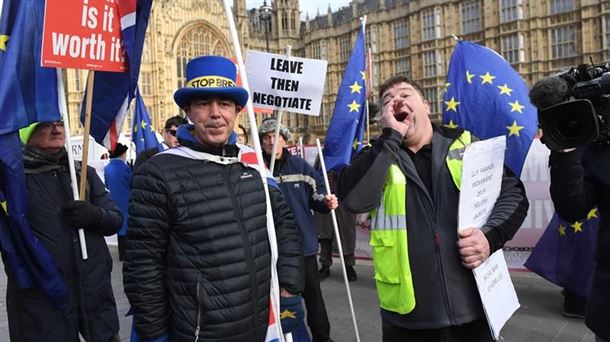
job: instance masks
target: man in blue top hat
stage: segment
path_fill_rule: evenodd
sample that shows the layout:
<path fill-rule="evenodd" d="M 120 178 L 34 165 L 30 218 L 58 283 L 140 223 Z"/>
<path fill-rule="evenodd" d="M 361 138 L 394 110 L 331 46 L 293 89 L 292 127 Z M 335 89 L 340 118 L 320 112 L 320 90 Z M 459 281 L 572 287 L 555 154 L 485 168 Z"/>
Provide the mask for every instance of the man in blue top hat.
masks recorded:
<path fill-rule="evenodd" d="M 186 66 L 187 85 L 174 93 L 174 98 L 193 124 L 179 126 L 177 134 L 180 146 L 158 153 L 136 170 L 132 182 L 124 275 L 125 291 L 133 308 L 136 330 L 145 340 L 166 339 L 177 341 L 203 340 L 208 341 L 264 341 L 269 320 L 271 266 L 270 246 L 267 232 L 266 204 L 263 181 L 258 171 L 239 162 L 239 148 L 228 141 L 239 111 L 248 101 L 248 91 L 235 85 L 236 65 L 225 57 L 203 56 L 190 61 Z M 281 289 L 281 305 L 290 312 L 282 321 L 285 332 L 291 330 L 302 313 L 300 294 L 303 290 L 303 259 L 300 237 L 288 206 L 278 189 L 269 186 L 276 230 L 278 250 L 277 270 Z"/>

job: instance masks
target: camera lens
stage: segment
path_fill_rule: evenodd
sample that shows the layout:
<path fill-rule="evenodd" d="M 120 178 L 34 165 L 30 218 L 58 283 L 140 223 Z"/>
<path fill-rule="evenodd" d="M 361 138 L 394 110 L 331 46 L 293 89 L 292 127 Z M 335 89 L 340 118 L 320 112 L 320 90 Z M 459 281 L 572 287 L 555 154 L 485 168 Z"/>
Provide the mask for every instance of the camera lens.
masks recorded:
<path fill-rule="evenodd" d="M 584 118 L 579 116 L 574 113 L 563 112 L 556 115 L 556 127 L 558 132 L 561 137 L 568 139 L 573 139 L 579 137 L 585 130 L 587 123 Z"/>

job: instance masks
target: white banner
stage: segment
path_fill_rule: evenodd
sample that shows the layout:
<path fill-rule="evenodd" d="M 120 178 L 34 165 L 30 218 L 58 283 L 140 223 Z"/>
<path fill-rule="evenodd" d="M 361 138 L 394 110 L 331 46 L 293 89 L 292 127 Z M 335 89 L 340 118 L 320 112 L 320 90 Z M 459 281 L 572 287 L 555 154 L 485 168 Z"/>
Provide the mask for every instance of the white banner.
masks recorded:
<path fill-rule="evenodd" d="M 319 116 L 326 74 L 327 61 L 294 57 L 251 50 L 247 50 L 246 68 L 252 102 L 255 107 Z"/>

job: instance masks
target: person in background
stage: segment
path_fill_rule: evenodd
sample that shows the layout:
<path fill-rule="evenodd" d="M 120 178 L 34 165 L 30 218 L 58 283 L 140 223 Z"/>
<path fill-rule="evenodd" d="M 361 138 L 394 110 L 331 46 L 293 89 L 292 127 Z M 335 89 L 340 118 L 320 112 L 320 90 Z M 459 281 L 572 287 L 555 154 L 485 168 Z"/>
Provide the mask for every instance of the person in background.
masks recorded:
<path fill-rule="evenodd" d="M 246 129 L 243 125 L 239 124 L 238 124 L 237 128 L 235 131 L 237 135 L 237 143 L 243 145 L 248 145 L 249 147 L 249 139 L 248 134 Z"/>
<path fill-rule="evenodd" d="M 104 236 L 115 235 L 123 221 L 122 214 L 113 202 L 104 185 L 92 167 L 86 167 L 87 177 L 86 199 L 77 201 L 73 200 L 67 152 L 64 146 L 66 137 L 62 121 L 35 123 L 19 131 L 23 144 L 23 158 L 27 184 L 27 220 L 36 237 L 54 259 L 68 288 L 67 301 L 62 309 L 53 306 L 38 288 L 22 289 L 15 283 L 15 276 L 7 267 L 7 307 L 10 337 L 10 341 L 29 342 L 48 341 L 52 342 L 79 341 L 79 333 L 86 342 L 99 342 L 118 341 L 119 322 L 111 282 L 112 260 Z M 82 259 L 78 233 L 79 228 L 84 228 L 88 260 Z M 78 180 L 82 165 L 77 161 L 76 166 Z"/>
<path fill-rule="evenodd" d="M 342 244 L 342 248 L 346 269 L 346 274 L 349 281 L 357 281 L 357 274 L 354 268 L 355 262 L 355 255 L 354 255 L 356 240 L 356 225 L 355 214 L 348 211 L 341 205 L 335 210 L 337 222 Z M 333 247 L 333 240 L 336 243 L 334 228 L 331 215 L 322 213 L 315 212 L 314 214 L 316 227 L 318 232 L 318 241 L 320 245 L 320 254 L 319 261 L 321 265 L 319 272 L 320 281 L 324 279 L 330 275 L 330 268 L 333 263 L 332 255 Z M 331 192 L 335 193 L 336 189 L 336 172 L 332 170 L 327 173 Z"/>
<path fill-rule="evenodd" d="M 295 218 L 303 243 L 303 252 L 305 259 L 305 288 L 303 295 L 307 312 L 307 322 L 313 336 L 313 342 L 323 342 L 330 341 L 330 326 L 320 286 L 316 256 L 318 249 L 317 232 L 312 211 L 328 213 L 330 209 L 335 209 L 339 205 L 336 196 L 331 194 L 326 194 L 322 178 L 318 172 L 302 158 L 290 154 L 285 146 L 291 135 L 287 128 L 280 125 L 280 133 L 277 143 L 275 164 L 273 174 L 283 193 Z M 269 164 L 273 150 L 276 120 L 271 118 L 263 121 L 259 129 L 259 135 L 261 142 L 265 161 Z"/>
<path fill-rule="evenodd" d="M 123 216 L 123 223 L 117 235 L 119 254 L 119 260 L 124 261 L 125 239 L 127 232 L 128 206 L 130 194 L 130 185 L 132 173 L 130 168 L 126 162 L 126 158 L 128 149 L 126 145 L 118 143 L 113 151 L 109 151 L 110 162 L 104 167 L 104 174 L 105 184 L 108 189 L 113 200 L 120 210 Z"/>
<path fill-rule="evenodd" d="M 164 150 L 175 147 L 179 146 L 179 142 L 176 135 L 177 134 L 177 130 L 180 125 L 187 124 L 187 120 L 179 115 L 171 117 L 166 120 L 162 136 L 163 136 L 163 143 L 162 143 Z M 142 152 L 138 155 L 134 164 L 134 170 L 138 168 L 143 163 L 150 158 L 160 152 L 157 148 L 152 148 Z"/>

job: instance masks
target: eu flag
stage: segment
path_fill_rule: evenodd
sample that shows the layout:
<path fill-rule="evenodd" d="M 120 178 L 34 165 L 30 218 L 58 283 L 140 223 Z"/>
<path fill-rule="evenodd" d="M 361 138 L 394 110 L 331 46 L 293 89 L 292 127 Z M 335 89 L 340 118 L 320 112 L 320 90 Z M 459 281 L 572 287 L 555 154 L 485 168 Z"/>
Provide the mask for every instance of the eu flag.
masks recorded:
<path fill-rule="evenodd" d="M 588 299 L 590 294 L 595 264 L 594 253 L 596 246 L 598 226 L 600 219 L 598 209 L 594 208 L 588 213 L 587 217 L 577 222 L 569 223 L 562 220 L 555 214 L 525 264 L 527 268 L 553 283 Z"/>
<path fill-rule="evenodd" d="M 113 149 L 117 141 L 122 124 L 126 116 L 131 102 L 135 96 L 145 36 L 153 0 L 122 0 L 118 2 L 122 38 L 129 68 L 128 72 L 121 73 L 98 71 L 95 75 L 93 94 L 91 125 L 91 134 L 98 143 Z M 84 116 L 86 94 L 84 95 L 81 113 L 81 122 Z"/>
<path fill-rule="evenodd" d="M 537 130 L 537 113 L 535 107 L 529 102 L 527 85 L 520 76 L 503 57 L 489 48 L 467 41 L 458 41 L 450 61 L 444 98 L 443 122 L 446 126 L 453 127 L 459 126 L 470 131 L 481 139 L 486 139 L 502 135 L 507 135 L 507 150 L 505 156 L 505 163 L 516 175 L 520 176 L 525 159 Z"/>
<path fill-rule="evenodd" d="M 56 69 L 39 67 L 44 10 L 44 1 L 34 0 L 21 0 L 16 2 L 5 0 L 3 4 L 0 19 L 0 86 L 0 190 L 5 204 L 0 210 L 0 245 L 9 273 L 21 288 L 38 287 L 56 307 L 62 307 L 66 302 L 67 287 L 62 279 L 55 261 L 33 234 L 26 219 L 27 201 L 25 195 L 27 191 L 18 129 L 37 121 L 55 121 L 60 118 L 57 76 Z"/>
<path fill-rule="evenodd" d="M 41 42 L 44 12 L 44 1 L 28 0 L 15 1 L 5 0 L 0 18 L 0 76 L 2 80 L 0 84 L 0 134 L 17 131 L 33 122 L 59 120 L 60 116 L 57 72 L 56 68 L 44 68 L 40 66 L 41 54 Z"/>
<path fill-rule="evenodd" d="M 148 113 L 140 93 L 138 90 L 136 93 L 136 104 L 133 122 L 132 133 L 132 141 L 134 142 L 136 151 L 136 156 L 145 150 L 153 148 L 156 148 L 160 151 L 164 150 L 158 141 Z"/>
<path fill-rule="evenodd" d="M 366 94 L 365 71 L 366 62 L 365 57 L 365 45 L 364 36 L 365 24 L 362 22 L 354 47 L 338 91 L 337 98 L 324 143 L 323 153 L 327 170 L 339 169 L 349 164 L 353 153 L 361 149 L 362 145 L 366 115 Z"/>

